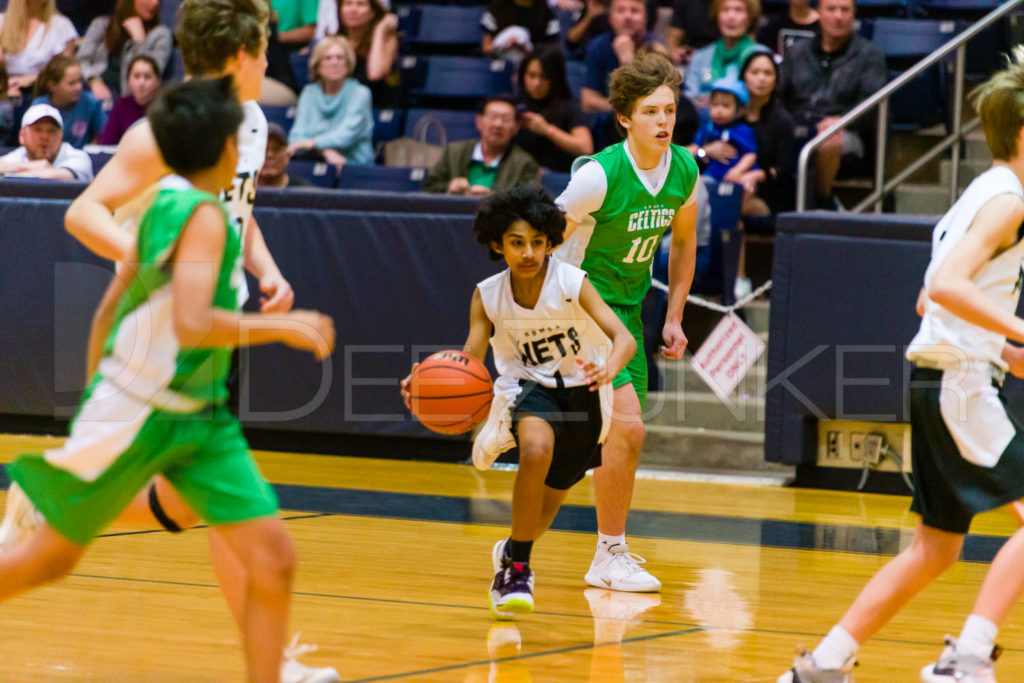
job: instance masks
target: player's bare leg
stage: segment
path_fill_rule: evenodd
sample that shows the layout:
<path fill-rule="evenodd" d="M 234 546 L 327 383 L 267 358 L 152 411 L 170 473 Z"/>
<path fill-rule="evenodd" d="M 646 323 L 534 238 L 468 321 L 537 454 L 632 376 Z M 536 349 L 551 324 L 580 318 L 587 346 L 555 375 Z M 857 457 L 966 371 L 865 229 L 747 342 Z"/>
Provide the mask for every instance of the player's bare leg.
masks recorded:
<path fill-rule="evenodd" d="M 647 592 L 660 590 L 661 584 L 656 578 L 640 566 L 643 560 L 629 552 L 625 539 L 626 523 L 631 502 L 636 470 L 644 437 L 644 430 L 639 399 L 632 385 L 626 384 L 614 390 L 612 422 L 602 450 L 602 466 L 594 470 L 595 501 L 600 538 L 597 551 L 585 578 L 588 584 L 600 587 L 635 592 Z"/>
<path fill-rule="evenodd" d="M 256 683 L 279 681 L 286 636 L 292 583 L 296 559 L 295 549 L 282 521 L 276 517 L 238 524 L 222 526 L 218 530 L 219 534 L 240 560 L 245 569 L 244 602 L 241 621 L 243 638 L 250 677 Z"/>

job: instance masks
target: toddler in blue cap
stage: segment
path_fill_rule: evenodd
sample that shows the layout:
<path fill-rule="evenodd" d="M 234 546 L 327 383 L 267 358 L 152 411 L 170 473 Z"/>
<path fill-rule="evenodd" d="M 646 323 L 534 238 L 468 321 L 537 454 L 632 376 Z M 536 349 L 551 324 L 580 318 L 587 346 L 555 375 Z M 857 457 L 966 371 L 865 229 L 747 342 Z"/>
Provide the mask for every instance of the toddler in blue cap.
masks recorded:
<path fill-rule="evenodd" d="M 749 95 L 744 83 L 734 78 L 725 77 L 712 82 L 711 92 L 710 121 L 699 129 L 690 150 L 699 160 L 708 160 L 704 174 L 723 182 L 742 183 L 747 172 L 759 170 L 756 164 L 756 143 L 753 130 L 743 121 L 743 110 L 749 103 Z M 727 160 L 709 159 L 704 151 L 704 145 L 717 140 L 724 141 L 735 149 L 737 155 Z"/>

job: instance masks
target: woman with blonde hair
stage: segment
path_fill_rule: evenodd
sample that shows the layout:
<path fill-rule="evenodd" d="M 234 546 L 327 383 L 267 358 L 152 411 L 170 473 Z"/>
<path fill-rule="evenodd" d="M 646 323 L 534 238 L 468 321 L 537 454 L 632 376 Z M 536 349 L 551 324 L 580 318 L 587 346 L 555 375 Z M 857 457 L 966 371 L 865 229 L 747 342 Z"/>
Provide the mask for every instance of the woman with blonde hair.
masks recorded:
<path fill-rule="evenodd" d="M 128 67 L 136 55 L 148 55 L 157 63 L 157 78 L 166 70 L 173 47 L 173 38 L 169 28 L 160 24 L 160 0 L 118 0 L 113 15 L 96 17 L 89 25 L 77 54 L 86 83 L 94 96 L 100 100 L 110 100 L 128 92 Z"/>
<path fill-rule="evenodd" d="M 374 106 L 380 108 L 396 105 L 397 96 L 398 74 L 394 67 L 398 51 L 397 20 L 386 0 L 321 0 L 315 36 L 319 39 L 327 35 L 340 35 L 351 41 L 356 57 L 355 64 L 350 69 L 352 77 L 370 88 Z"/>
<path fill-rule="evenodd" d="M 310 84 L 304 87 L 298 101 L 295 121 L 289 135 L 289 148 L 294 152 L 323 159 L 339 168 L 343 163 L 372 164 L 374 159 L 372 144 L 373 122 L 370 90 L 350 76 L 355 62 L 354 49 L 348 40 L 340 36 L 327 36 L 314 46 L 309 63 Z"/>
<path fill-rule="evenodd" d="M 49 60 L 59 54 L 73 56 L 73 43 L 78 37 L 77 31 L 69 19 L 56 10 L 55 0 L 10 0 L 4 13 L 0 14 L 0 56 L 5 62 L 9 76 L 9 92 L 11 96 L 19 95 L 21 90 L 33 85 L 39 73 Z"/>

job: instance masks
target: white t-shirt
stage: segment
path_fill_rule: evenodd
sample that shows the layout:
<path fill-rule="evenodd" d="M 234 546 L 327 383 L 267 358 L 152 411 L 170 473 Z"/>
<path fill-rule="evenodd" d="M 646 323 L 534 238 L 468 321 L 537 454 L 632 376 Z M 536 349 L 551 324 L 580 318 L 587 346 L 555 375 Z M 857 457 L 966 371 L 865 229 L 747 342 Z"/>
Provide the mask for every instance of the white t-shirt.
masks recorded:
<path fill-rule="evenodd" d="M 30 75 L 38 74 L 50 59 L 64 51 L 69 41 L 77 39 L 79 35 L 71 21 L 63 15 L 54 13 L 47 25 L 40 26 L 30 38 L 22 52 L 3 55 L 9 76 Z M 0 26 L 2 26 L 4 14 L 0 14 Z"/>
<path fill-rule="evenodd" d="M 57 156 L 52 164 L 53 168 L 62 168 L 71 171 L 77 181 L 90 182 L 94 176 L 92 161 L 88 154 L 76 148 L 65 142 L 61 146 Z M 29 162 L 26 148 L 21 146 L 0 158 L 0 162 L 19 163 Z"/>

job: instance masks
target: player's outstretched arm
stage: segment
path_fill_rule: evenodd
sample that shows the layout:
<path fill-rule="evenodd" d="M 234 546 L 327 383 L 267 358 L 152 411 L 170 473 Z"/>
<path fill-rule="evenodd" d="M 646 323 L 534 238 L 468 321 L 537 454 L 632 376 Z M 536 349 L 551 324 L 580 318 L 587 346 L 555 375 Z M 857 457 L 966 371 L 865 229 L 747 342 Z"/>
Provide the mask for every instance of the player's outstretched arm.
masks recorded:
<path fill-rule="evenodd" d="M 221 208 L 211 202 L 198 205 L 183 230 L 176 250 L 172 286 L 174 330 L 182 346 L 193 348 L 248 346 L 277 342 L 311 352 L 321 361 L 333 351 L 335 340 L 333 319 L 314 311 L 296 311 L 278 314 L 244 314 L 212 306 L 219 266 L 226 241 L 226 228 Z"/>
<path fill-rule="evenodd" d="M 662 332 L 664 344 L 660 349 L 664 357 L 670 359 L 681 359 L 688 342 L 682 330 L 682 319 L 684 306 L 692 284 L 695 270 L 697 242 L 696 238 L 697 202 L 695 201 L 680 208 L 673 219 L 668 271 L 669 279 L 669 288 L 666 321 Z"/>
<path fill-rule="evenodd" d="M 605 363 L 600 366 L 592 365 L 584 366 L 593 385 L 591 390 L 596 390 L 599 385 L 609 382 L 623 369 L 636 352 L 637 346 L 635 339 L 620 319 L 602 298 L 590 282 L 589 278 L 584 278 L 580 293 L 580 304 L 601 329 L 612 341 L 612 349 Z"/>
<path fill-rule="evenodd" d="M 931 300 L 965 321 L 1019 342 L 1024 342 L 1024 321 L 1002 308 L 982 292 L 972 280 L 979 269 L 1001 251 L 1014 245 L 1018 240 L 1018 229 L 1024 219 L 1024 202 L 1015 195 L 1001 194 L 988 201 L 978 212 L 965 235 L 942 261 L 929 283 L 927 295 Z"/>
<path fill-rule="evenodd" d="M 96 255 L 116 261 L 130 259 L 135 237 L 122 229 L 112 217 L 113 211 L 126 204 L 170 171 L 164 164 L 148 124 L 144 122 L 126 132 L 116 152 L 92 182 L 72 203 L 65 216 L 65 228 Z"/>

